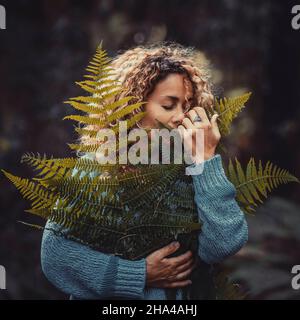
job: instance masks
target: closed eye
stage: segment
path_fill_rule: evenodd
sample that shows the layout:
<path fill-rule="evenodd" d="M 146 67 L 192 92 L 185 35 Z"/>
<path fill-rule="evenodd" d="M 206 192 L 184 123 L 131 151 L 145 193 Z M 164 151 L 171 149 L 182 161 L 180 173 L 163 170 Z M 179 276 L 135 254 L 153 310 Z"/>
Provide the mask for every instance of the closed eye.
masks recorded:
<path fill-rule="evenodd" d="M 163 108 L 167 110 L 171 110 L 174 109 L 175 106 L 173 105 L 169 106 L 162 106 Z"/>
<path fill-rule="evenodd" d="M 186 104 L 184 109 L 186 110 L 183 112 L 186 112 L 190 110 L 192 106 L 192 102 L 190 101 L 187 103 Z M 175 106 L 177 105 L 172 105 L 168 106 L 163 105 L 162 107 L 166 110 L 171 110 L 177 107 Z"/>

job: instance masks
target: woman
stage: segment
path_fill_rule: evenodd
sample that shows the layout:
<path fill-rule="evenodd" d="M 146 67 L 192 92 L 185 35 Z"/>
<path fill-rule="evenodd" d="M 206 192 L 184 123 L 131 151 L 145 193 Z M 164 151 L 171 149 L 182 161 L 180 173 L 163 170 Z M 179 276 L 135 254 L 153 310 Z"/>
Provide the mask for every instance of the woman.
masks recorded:
<path fill-rule="evenodd" d="M 199 244 L 198 255 L 207 264 L 217 263 L 234 254 L 247 242 L 248 236 L 247 224 L 243 213 L 235 200 L 236 191 L 233 185 L 227 178 L 222 166 L 221 156 L 215 153 L 220 137 L 216 114 L 209 120 L 205 109 L 212 105 L 213 99 L 206 69 L 196 64 L 193 50 L 173 43 L 146 47 L 140 46 L 118 55 L 112 62 L 112 66 L 116 71 L 117 79 L 126 90 L 121 95 L 135 96 L 139 101 L 148 101 L 143 107 L 147 114 L 137 126 L 141 128 L 159 128 L 159 122 L 171 128 L 177 128 L 183 136 L 186 129 L 204 129 L 204 172 L 192 176 L 195 193 L 195 200 L 199 218 L 203 224 L 198 237 Z M 57 288 L 69 295 L 71 299 L 105 299 L 109 298 L 126 299 L 166 299 L 165 288 L 178 288 L 176 299 L 182 299 L 181 289 L 191 284 L 189 277 L 195 266 L 195 258 L 190 251 L 175 257 L 165 258 L 179 249 L 178 243 L 172 243 L 153 252 L 145 258 L 136 261 L 126 260 L 116 256 L 96 251 L 84 245 L 54 234 L 51 230 L 44 230 L 41 249 L 41 261 L 44 274 Z M 189 146 L 193 156 L 200 147 L 194 138 Z M 188 168 L 197 167 L 201 160 L 194 157 L 194 163 Z M 48 221 L 46 227 L 55 228 L 55 224 Z M 84 136 L 80 140 L 88 142 Z"/>

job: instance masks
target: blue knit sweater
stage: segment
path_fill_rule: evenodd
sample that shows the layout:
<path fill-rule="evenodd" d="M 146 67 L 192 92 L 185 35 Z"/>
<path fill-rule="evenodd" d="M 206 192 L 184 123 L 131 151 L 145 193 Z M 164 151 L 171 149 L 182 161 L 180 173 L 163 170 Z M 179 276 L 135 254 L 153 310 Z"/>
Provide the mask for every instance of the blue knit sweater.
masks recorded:
<path fill-rule="evenodd" d="M 146 258 L 135 261 L 126 260 L 119 257 L 94 250 L 87 246 L 55 234 L 50 230 L 44 229 L 41 247 L 41 263 L 43 272 L 51 283 L 66 294 L 70 295 L 70 299 L 104 299 L 108 297 L 117 297 L 121 299 L 157 299 L 162 300 L 166 299 L 164 288 L 146 287 Z M 236 190 L 234 186 L 226 177 L 222 164 L 221 156 L 217 154 L 211 159 L 204 161 L 204 169 L 201 174 L 192 176 L 195 192 L 195 202 L 197 206 L 198 215 L 203 224 L 198 236 L 199 246 L 199 255 L 202 260 L 209 264 L 220 262 L 227 257 L 235 254 L 248 241 L 248 227 L 243 213 L 235 200 Z M 48 220 L 45 228 L 57 229 L 58 225 Z M 178 288 L 176 296 L 176 300 L 182 300 L 182 289 Z"/>

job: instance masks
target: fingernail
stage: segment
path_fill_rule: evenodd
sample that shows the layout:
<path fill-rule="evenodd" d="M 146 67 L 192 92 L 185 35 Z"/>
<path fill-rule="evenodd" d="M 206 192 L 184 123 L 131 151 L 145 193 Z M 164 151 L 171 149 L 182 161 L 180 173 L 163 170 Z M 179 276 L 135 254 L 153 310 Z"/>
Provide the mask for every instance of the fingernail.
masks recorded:
<path fill-rule="evenodd" d="M 175 241 L 174 242 L 173 241 L 171 245 L 174 247 L 175 247 L 179 246 L 179 242 Z"/>

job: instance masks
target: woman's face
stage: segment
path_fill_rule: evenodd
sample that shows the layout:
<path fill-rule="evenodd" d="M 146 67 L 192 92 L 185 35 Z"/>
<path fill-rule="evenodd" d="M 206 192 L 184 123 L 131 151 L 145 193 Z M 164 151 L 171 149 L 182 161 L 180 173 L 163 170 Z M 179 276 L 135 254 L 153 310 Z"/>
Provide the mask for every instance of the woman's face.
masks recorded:
<path fill-rule="evenodd" d="M 192 87 L 190 81 L 187 81 L 188 85 L 187 89 L 184 84 L 184 79 L 187 79 L 186 75 L 173 73 L 168 75 L 165 79 L 160 81 L 148 98 L 145 107 L 146 114 L 140 122 L 140 126 L 147 128 L 159 128 L 159 123 L 155 119 L 167 126 L 173 128 L 171 129 L 177 128 L 184 118 L 192 101 L 193 96 Z M 187 97 L 189 101 L 185 101 Z"/>

